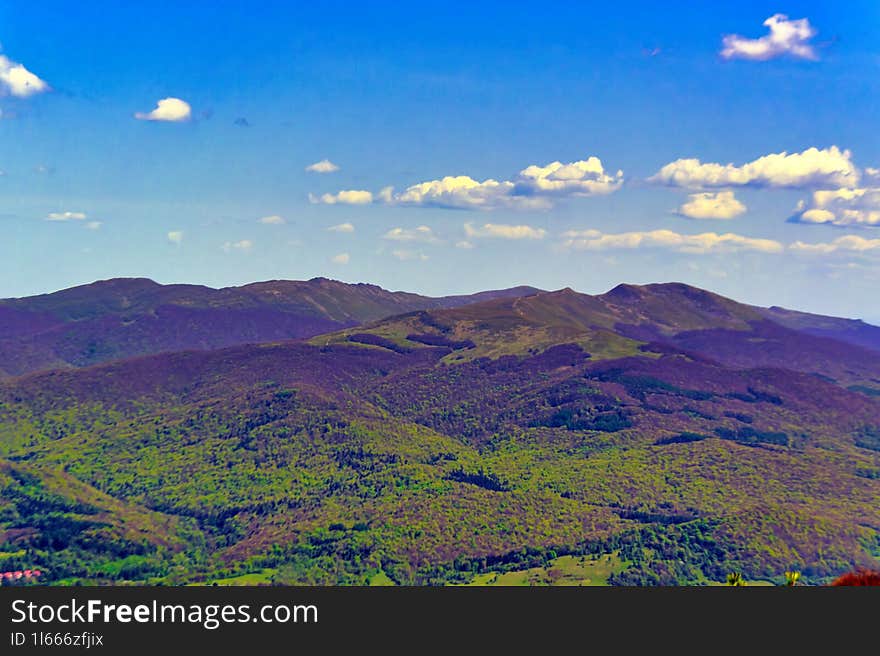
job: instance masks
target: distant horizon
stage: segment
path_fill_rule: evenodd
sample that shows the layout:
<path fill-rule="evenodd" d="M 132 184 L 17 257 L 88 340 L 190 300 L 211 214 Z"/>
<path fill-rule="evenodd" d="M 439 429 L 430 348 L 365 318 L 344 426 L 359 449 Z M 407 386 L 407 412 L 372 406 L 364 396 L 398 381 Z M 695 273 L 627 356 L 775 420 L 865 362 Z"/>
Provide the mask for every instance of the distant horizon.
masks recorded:
<path fill-rule="evenodd" d="M 195 282 L 162 282 L 151 276 L 124 275 L 93 280 L 43 292 L 18 296 L 0 297 L 0 301 L 17 300 L 53 294 L 76 288 L 86 287 L 99 283 L 120 280 L 142 280 L 149 281 L 161 286 L 180 285 L 202 287 L 214 290 L 231 289 L 272 282 L 309 282 L 321 279 L 348 285 L 368 285 L 380 288 L 388 292 L 413 294 L 429 298 L 476 295 L 483 292 L 496 291 L 526 287 L 545 293 L 551 293 L 570 289 L 577 293 L 592 296 L 604 295 L 620 285 L 631 285 L 641 287 L 652 285 L 674 285 L 679 284 L 703 290 L 724 297 L 741 304 L 765 308 L 776 308 L 809 314 L 859 321 L 880 327 L 880 321 L 871 321 L 863 317 L 845 316 L 812 311 L 780 304 L 761 305 L 719 292 L 713 289 L 679 280 L 654 281 L 645 283 L 621 281 L 601 291 L 590 292 L 584 291 L 572 285 L 564 285 L 560 287 L 545 288 L 526 282 L 462 291 L 453 291 L 446 293 L 434 294 L 407 288 L 394 288 L 365 280 L 350 281 L 319 274 L 308 278 L 273 278 L 218 286 Z"/>
<path fill-rule="evenodd" d="M 515 277 L 545 289 L 572 286 L 593 294 L 622 281 L 678 280 L 759 306 L 775 305 L 880 323 L 877 289 L 880 279 L 880 47 L 868 26 L 880 24 L 880 4 L 859 0 L 840 7 L 810 0 L 792 8 L 760 2 L 665 6 L 638 0 L 613 6 L 577 4 L 545 9 L 489 2 L 462 9 L 454 4 L 399 12 L 393 3 L 253 6 L 234 0 L 206 12 L 198 3 L 181 6 L 86 4 L 58 19 L 51 6 L 12 0 L 0 8 L 0 297 L 29 295 L 132 272 L 158 279 L 228 287 L 248 280 L 307 279 L 314 273 L 439 296 L 463 289 L 507 287 Z"/>

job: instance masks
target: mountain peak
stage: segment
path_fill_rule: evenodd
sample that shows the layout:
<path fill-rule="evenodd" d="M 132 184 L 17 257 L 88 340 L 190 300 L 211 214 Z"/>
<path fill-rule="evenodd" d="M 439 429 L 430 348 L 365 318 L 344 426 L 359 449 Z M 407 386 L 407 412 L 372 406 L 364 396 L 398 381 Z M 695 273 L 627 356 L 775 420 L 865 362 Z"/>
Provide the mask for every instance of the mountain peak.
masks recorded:
<path fill-rule="evenodd" d="M 611 302 L 628 303 L 645 301 L 652 297 L 659 299 L 682 298 L 692 303 L 714 305 L 720 302 L 729 303 L 737 303 L 732 300 L 715 293 L 681 282 L 667 282 L 638 285 L 623 283 L 601 296 Z"/>
<path fill-rule="evenodd" d="M 643 289 L 670 293 L 710 295 L 715 296 L 718 295 L 695 286 L 680 282 L 673 281 L 661 283 L 653 283 L 642 286 Z"/>
<path fill-rule="evenodd" d="M 603 295 L 605 298 L 620 302 L 635 302 L 642 298 L 642 288 L 636 285 L 625 283 L 621 283 Z"/>
<path fill-rule="evenodd" d="M 164 286 L 149 278 L 141 277 L 118 277 L 98 280 L 64 289 L 28 297 L 22 297 L 15 299 L 2 299 L 3 301 L 24 302 L 31 302 L 35 300 L 62 299 L 70 299 L 84 297 L 101 297 L 105 295 L 122 295 L 156 290 Z"/>
<path fill-rule="evenodd" d="M 98 280 L 55 293 L 62 293 L 74 290 L 96 290 L 101 289 L 125 292 L 149 289 L 153 289 L 163 286 L 153 280 L 145 277 L 118 277 Z"/>

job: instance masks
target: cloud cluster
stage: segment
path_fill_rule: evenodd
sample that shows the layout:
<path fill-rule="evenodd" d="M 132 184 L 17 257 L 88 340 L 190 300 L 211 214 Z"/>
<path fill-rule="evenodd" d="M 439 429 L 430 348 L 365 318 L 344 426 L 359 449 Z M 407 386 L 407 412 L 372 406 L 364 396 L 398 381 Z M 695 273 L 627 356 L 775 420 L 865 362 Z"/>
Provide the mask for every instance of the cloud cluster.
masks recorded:
<path fill-rule="evenodd" d="M 156 108 L 151 111 L 146 113 L 138 112 L 134 114 L 134 117 L 139 120 L 163 122 L 182 122 L 190 120 L 191 116 L 191 106 L 185 101 L 178 98 L 168 97 L 158 101 Z"/>
<path fill-rule="evenodd" d="M 430 227 L 423 225 L 413 229 L 407 229 L 399 227 L 392 228 L 383 235 L 383 239 L 395 241 L 433 243 L 440 241 Z"/>
<path fill-rule="evenodd" d="M 790 21 L 787 15 L 777 13 L 764 21 L 763 25 L 769 28 L 769 34 L 753 40 L 736 34 L 724 35 L 723 40 L 723 47 L 719 55 L 726 59 L 741 59 L 763 61 L 783 56 L 812 60 L 818 59 L 815 50 L 809 42 L 817 33 L 806 18 Z"/>
<path fill-rule="evenodd" d="M 325 159 L 318 162 L 316 162 L 305 167 L 305 171 L 325 174 L 335 172 L 340 170 L 340 167 L 327 159 Z"/>
<path fill-rule="evenodd" d="M 26 97 L 51 90 L 49 85 L 22 65 L 11 60 L 4 55 L 0 55 L 0 91 L 18 97 Z"/>
<path fill-rule="evenodd" d="M 595 230 L 569 231 L 563 234 L 565 247 L 580 250 L 634 249 L 643 247 L 665 249 L 688 254 L 703 254 L 723 252 L 752 251 L 767 253 L 777 253 L 784 250 L 783 244 L 773 240 L 747 237 L 731 233 L 720 234 L 712 232 L 693 235 L 686 235 L 663 229 L 650 231 L 610 234 Z"/>
<path fill-rule="evenodd" d="M 546 235 L 546 230 L 542 228 L 536 228 L 526 225 L 515 225 L 486 223 L 481 227 L 475 227 L 470 223 L 464 223 L 464 229 L 467 240 L 483 238 L 496 238 L 512 240 L 518 240 L 525 239 L 534 240 L 543 239 Z M 459 245 L 462 248 L 468 248 L 468 246 Z"/>
<path fill-rule="evenodd" d="M 586 196 L 607 194 L 619 189 L 623 182 L 623 172 L 619 170 L 614 174 L 606 172 L 599 158 L 592 156 L 587 159 L 565 164 L 555 161 L 545 166 L 532 165 L 522 170 L 515 180 L 515 194 L 525 196 Z"/>
<path fill-rule="evenodd" d="M 813 192 L 810 203 L 800 202 L 791 220 L 798 223 L 811 224 L 825 224 L 839 226 L 880 227 L 880 188 L 841 188 L 830 190 L 820 190 Z"/>
<path fill-rule="evenodd" d="M 87 213 L 79 212 L 63 211 L 65 212 L 51 212 L 46 216 L 46 220 L 58 222 L 69 221 L 81 221 L 87 219 Z"/>
<path fill-rule="evenodd" d="M 678 214 L 693 219 L 714 219 L 723 220 L 732 219 L 744 213 L 747 209 L 743 203 L 736 199 L 733 191 L 721 191 L 716 193 L 708 192 L 689 194 L 689 200 L 679 208 Z"/>
<path fill-rule="evenodd" d="M 373 193 L 363 190 L 343 190 L 334 194 L 326 193 L 320 196 L 309 194 L 309 201 L 314 204 L 341 204 L 358 205 L 369 204 L 373 202 Z"/>
<path fill-rule="evenodd" d="M 384 188 L 380 199 L 388 204 L 395 205 L 421 206 L 454 209 L 496 209 L 502 207 L 525 209 L 543 209 L 549 206 L 543 199 L 536 202 L 534 198 L 523 196 L 514 196 L 514 183 L 507 181 L 497 181 L 491 178 L 481 182 L 467 176 L 447 176 L 441 179 L 428 181 L 413 185 L 399 193 L 394 193 L 392 188 Z"/>
<path fill-rule="evenodd" d="M 664 249 L 685 254 L 705 254 L 749 251 L 770 254 L 777 254 L 786 251 L 799 254 L 814 255 L 880 253 L 880 239 L 867 239 L 857 235 L 845 235 L 830 242 L 808 243 L 796 241 L 786 246 L 776 240 L 748 237 L 731 233 L 718 234 L 713 232 L 691 235 L 686 235 L 665 229 L 641 232 L 630 232 L 611 234 L 592 229 L 582 230 L 571 230 L 563 233 L 563 246 L 570 249 L 594 251 L 647 248 Z"/>
<path fill-rule="evenodd" d="M 318 197 L 310 195 L 311 202 L 361 204 L 375 202 L 390 205 L 433 207 L 470 210 L 519 209 L 549 209 L 557 198 L 589 196 L 612 193 L 623 185 L 623 174 L 621 170 L 613 174 L 606 172 L 598 157 L 590 158 L 565 164 L 557 161 L 543 166 L 532 165 L 522 170 L 510 180 L 487 179 L 482 182 L 465 175 L 449 176 L 412 185 L 397 193 L 392 187 L 385 187 L 375 195 L 368 191 L 343 191 Z"/>
<path fill-rule="evenodd" d="M 328 231 L 340 233 L 353 233 L 355 230 L 355 226 L 349 222 L 340 224 L 334 225 L 327 228 Z"/>
<path fill-rule="evenodd" d="M 832 146 L 824 149 L 810 148 L 798 153 L 783 152 L 766 155 L 740 166 L 732 164 L 704 163 L 695 158 L 679 159 L 663 166 L 649 181 L 670 186 L 698 189 L 733 187 L 802 188 L 835 188 L 855 185 L 859 181 L 860 173 L 851 160 L 851 151 Z"/>
<path fill-rule="evenodd" d="M 790 250 L 797 252 L 811 254 L 827 254 L 837 252 L 864 253 L 870 251 L 876 251 L 880 252 L 880 239 L 866 239 L 856 235 L 847 235 L 837 238 L 831 242 L 821 243 L 806 243 L 799 241 L 794 242 L 789 246 Z"/>

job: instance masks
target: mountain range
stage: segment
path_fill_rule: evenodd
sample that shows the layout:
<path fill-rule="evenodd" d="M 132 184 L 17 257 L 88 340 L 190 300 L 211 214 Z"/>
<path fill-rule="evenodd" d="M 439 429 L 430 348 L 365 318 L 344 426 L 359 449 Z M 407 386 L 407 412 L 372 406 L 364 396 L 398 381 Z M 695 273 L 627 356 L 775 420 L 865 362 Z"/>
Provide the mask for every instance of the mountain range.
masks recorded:
<path fill-rule="evenodd" d="M 306 281 L 271 281 L 221 289 L 195 285 L 160 285 L 149 279 L 127 278 L 101 281 L 45 295 L 0 300 L 0 376 L 12 376 L 45 369 L 86 366 L 115 359 L 176 350 L 218 348 L 238 344 L 307 337 L 410 310 L 451 307 L 489 299 L 538 291 L 527 287 L 468 295 L 433 298 L 402 292 L 389 292 L 375 285 L 343 283 L 319 277 Z"/>
<path fill-rule="evenodd" d="M 52 583 L 426 583 L 475 582 L 493 574 L 542 568 L 551 581 L 567 556 L 613 563 L 601 581 L 620 584 L 671 584 L 720 582 L 730 570 L 774 581 L 793 568 L 817 582 L 856 566 L 878 566 L 880 543 L 880 329 L 857 321 L 749 305 L 682 284 L 619 285 L 601 296 L 521 287 L 466 296 L 434 298 L 317 278 L 309 281 L 274 281 L 218 290 L 133 279 L 104 281 L 43 296 L 0 301 L 0 518 L 0 567 L 40 568 Z"/>

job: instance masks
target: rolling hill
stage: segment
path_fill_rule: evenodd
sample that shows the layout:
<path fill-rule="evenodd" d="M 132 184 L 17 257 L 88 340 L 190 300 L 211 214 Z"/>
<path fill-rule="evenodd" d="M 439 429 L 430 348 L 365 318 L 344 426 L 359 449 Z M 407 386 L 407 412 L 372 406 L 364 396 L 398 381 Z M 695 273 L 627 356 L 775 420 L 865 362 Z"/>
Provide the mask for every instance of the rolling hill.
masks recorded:
<path fill-rule="evenodd" d="M 606 581 L 617 584 L 706 583 L 723 580 L 729 570 L 773 580 L 794 568 L 816 583 L 855 566 L 877 566 L 880 553 L 880 400 L 869 391 L 880 378 L 880 363 L 872 350 L 769 322 L 760 310 L 695 288 L 673 285 L 621 286 L 599 297 L 564 290 L 485 300 L 460 307 L 417 309 L 299 341 L 286 340 L 148 355 L 79 368 L 34 373 L 0 381 L 0 563 L 44 569 L 50 583 L 127 581 L 169 584 L 247 581 L 338 584 L 375 581 L 438 584 L 479 580 L 483 573 L 545 568 L 562 555 L 588 554 L 612 563 Z M 62 309 L 34 305 L 33 310 L 55 318 Z M 119 302 L 110 298 L 101 312 L 118 312 Z"/>
<path fill-rule="evenodd" d="M 469 295 L 433 298 L 402 292 L 390 292 L 374 285 L 348 284 L 323 278 L 300 281 L 271 281 L 220 289 L 194 285 L 161 285 L 149 279 L 122 278 L 101 281 L 45 295 L 0 301 L 0 376 L 13 376 L 41 370 L 83 366 L 145 354 L 190 349 L 210 349 L 239 344 L 301 338 L 416 309 L 453 307 L 481 300 L 538 292 L 528 286 Z"/>
<path fill-rule="evenodd" d="M 830 381 L 868 393 L 880 394 L 880 352 L 851 343 L 790 328 L 766 318 L 763 309 L 745 305 L 703 290 L 676 283 L 643 286 L 621 285 L 600 296 L 583 295 L 568 289 L 514 298 L 502 298 L 458 308 L 423 311 L 388 318 L 333 334 L 313 338 L 312 343 L 363 342 L 368 334 L 392 341 L 404 349 L 443 344 L 443 340 L 473 344 L 473 348 L 459 349 L 445 358 L 450 362 L 485 356 L 522 355 L 564 342 L 575 342 L 590 352 L 594 359 L 634 355 L 651 343 L 653 350 L 671 348 L 736 368 L 779 367 L 821 376 Z"/>

